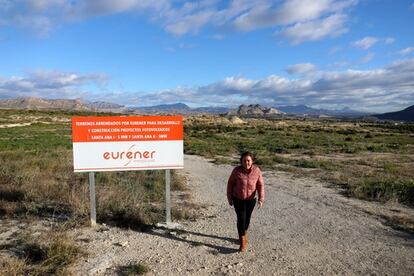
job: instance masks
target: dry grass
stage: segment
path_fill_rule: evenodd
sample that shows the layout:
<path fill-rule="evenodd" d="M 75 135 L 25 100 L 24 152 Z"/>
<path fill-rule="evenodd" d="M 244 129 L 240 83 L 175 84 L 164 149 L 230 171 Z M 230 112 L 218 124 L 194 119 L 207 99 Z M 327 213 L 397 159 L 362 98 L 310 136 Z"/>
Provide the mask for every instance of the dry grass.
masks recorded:
<path fill-rule="evenodd" d="M 80 248 L 76 245 L 74 241 L 67 236 L 65 232 L 57 231 L 49 231 L 51 232 L 44 233 L 34 241 L 32 237 L 27 233 L 22 234 L 15 240 L 12 243 L 2 246 L 16 253 L 14 256 L 9 256 L 0 262 L 0 275 L 67 275 L 71 274 L 67 270 L 68 267 L 84 254 Z"/>
<path fill-rule="evenodd" d="M 53 220 L 62 226 L 61 234 L 73 227 L 89 224 L 89 195 L 87 173 L 73 173 L 70 112 L 26 111 L 0 110 L 0 124 L 36 122 L 29 126 L 0 128 L 0 217 L 4 219 L 11 218 L 19 220 L 35 221 L 41 219 Z M 165 220 L 164 201 L 164 171 L 132 171 L 130 172 L 108 172 L 96 174 L 96 193 L 98 222 L 139 230 L 145 230 L 157 222 Z M 79 253 L 70 240 L 63 238 L 55 237 L 49 242 L 44 241 L 34 244 L 30 244 L 22 238 L 19 243 L 26 246 L 29 252 L 39 252 L 40 259 L 34 263 L 31 255 L 18 259 L 11 259 L 3 264 L 0 274 L 29 274 L 33 275 L 64 274 L 67 268 Z M 185 190 L 185 179 L 172 171 L 172 190 Z M 190 217 L 191 213 L 184 206 L 182 210 L 172 214 L 180 217 Z M 84 113 L 76 115 L 98 115 Z"/>
<path fill-rule="evenodd" d="M 28 269 L 28 265 L 26 261 L 25 260 L 7 257 L 5 257 L 0 263 L 0 275 L 9 276 L 16 276 L 27 275 Z"/>
<path fill-rule="evenodd" d="M 246 150 L 253 151 L 256 155 L 256 164 L 265 169 L 275 169 L 288 171 L 298 175 L 305 175 L 321 178 L 331 183 L 347 189 L 350 196 L 366 199 L 386 202 L 390 200 L 397 201 L 409 205 L 414 205 L 414 142 L 412 138 L 414 131 L 414 124 L 397 125 L 384 123 L 370 123 L 354 121 L 314 120 L 277 120 L 245 119 L 246 125 L 235 125 L 223 117 L 192 117 L 187 122 L 185 148 L 186 153 L 202 155 L 210 158 L 214 158 L 216 163 L 236 164 L 239 153 Z"/>

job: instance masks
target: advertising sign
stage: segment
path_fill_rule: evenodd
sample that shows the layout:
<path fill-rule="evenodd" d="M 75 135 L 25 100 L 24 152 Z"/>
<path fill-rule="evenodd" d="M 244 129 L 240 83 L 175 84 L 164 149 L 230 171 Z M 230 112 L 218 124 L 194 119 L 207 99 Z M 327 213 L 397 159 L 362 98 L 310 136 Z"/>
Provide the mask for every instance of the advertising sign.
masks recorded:
<path fill-rule="evenodd" d="M 182 116 L 122 116 L 100 117 L 87 116 L 89 117 L 72 117 L 72 124 L 74 172 L 113 171 L 142 170 L 161 169 L 181 169 L 184 167 L 183 154 L 183 121 Z"/>

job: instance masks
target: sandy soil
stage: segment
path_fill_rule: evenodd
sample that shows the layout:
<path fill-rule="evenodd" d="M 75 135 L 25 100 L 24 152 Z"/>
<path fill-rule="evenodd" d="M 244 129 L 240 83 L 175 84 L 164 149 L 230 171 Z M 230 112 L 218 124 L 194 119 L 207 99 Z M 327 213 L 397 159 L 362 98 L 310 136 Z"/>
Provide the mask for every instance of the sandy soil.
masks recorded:
<path fill-rule="evenodd" d="M 377 211 L 403 213 L 414 216 L 413 210 L 397 206 L 389 206 L 347 198 L 322 183 L 312 179 L 296 178 L 289 174 L 281 172 L 265 172 L 266 190 L 266 201 L 264 207 L 254 211 L 249 232 L 249 250 L 245 253 L 238 253 L 237 235 L 234 210 L 228 205 L 225 196 L 226 182 L 232 167 L 225 165 L 215 165 L 200 157 L 186 155 L 183 173 L 187 176 L 193 202 L 208 205 L 199 218 L 194 221 L 179 221 L 182 229 L 176 230 L 155 229 L 144 233 L 99 225 L 96 229 L 87 228 L 76 230 L 73 234 L 79 244 L 89 252 L 89 257 L 79 261 L 72 271 L 77 275 L 116 275 L 116 267 L 133 263 L 145 263 L 150 269 L 149 275 L 339 275 L 413 275 L 414 267 L 414 235 L 388 227 L 380 217 L 371 214 Z"/>

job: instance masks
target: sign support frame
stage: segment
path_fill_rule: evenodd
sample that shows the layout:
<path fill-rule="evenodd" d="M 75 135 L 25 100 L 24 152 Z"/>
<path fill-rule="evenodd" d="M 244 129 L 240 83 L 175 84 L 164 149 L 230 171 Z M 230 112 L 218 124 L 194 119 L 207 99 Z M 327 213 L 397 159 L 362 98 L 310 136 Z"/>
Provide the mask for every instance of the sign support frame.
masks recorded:
<path fill-rule="evenodd" d="M 169 169 L 165 170 L 165 193 L 166 211 L 166 224 L 168 225 L 172 223 L 171 216 L 171 195 L 170 190 L 171 174 Z"/>
<path fill-rule="evenodd" d="M 89 181 L 90 199 L 90 215 L 91 227 L 95 227 L 96 225 L 96 202 L 95 183 L 95 172 L 89 172 Z"/>

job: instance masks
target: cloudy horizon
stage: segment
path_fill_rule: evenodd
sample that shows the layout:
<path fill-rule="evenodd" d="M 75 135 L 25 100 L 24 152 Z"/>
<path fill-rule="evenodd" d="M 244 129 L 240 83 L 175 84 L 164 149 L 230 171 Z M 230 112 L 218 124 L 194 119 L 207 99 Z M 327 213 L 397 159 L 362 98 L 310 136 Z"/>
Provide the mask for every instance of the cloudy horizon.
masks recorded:
<path fill-rule="evenodd" d="M 346 107 L 367 112 L 386 112 L 400 110 L 414 104 L 414 35 L 408 26 L 414 24 L 413 1 L 401 1 L 393 5 L 374 1 L 340 0 L 232 1 L 149 1 L 127 0 L 114 1 L 24 0 L 20 1 L 0 0 L 0 86 L 0 99 L 21 97 L 62 98 L 106 101 L 131 106 L 144 106 L 182 102 L 192 107 L 209 106 L 233 106 L 255 103 L 271 106 L 304 105 L 316 108 L 341 109 Z M 388 21 L 377 17 L 385 12 L 390 16 Z"/>

